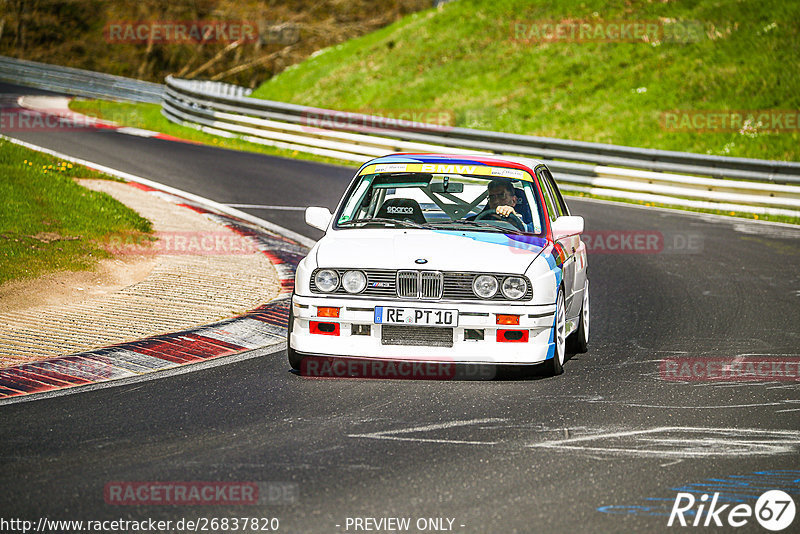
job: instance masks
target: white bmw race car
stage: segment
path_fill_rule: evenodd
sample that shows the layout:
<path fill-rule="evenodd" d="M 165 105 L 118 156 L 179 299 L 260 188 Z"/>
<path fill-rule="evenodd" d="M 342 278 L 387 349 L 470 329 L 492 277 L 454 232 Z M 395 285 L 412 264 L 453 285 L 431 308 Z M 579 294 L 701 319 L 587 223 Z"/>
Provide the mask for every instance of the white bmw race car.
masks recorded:
<path fill-rule="evenodd" d="M 589 303 L 586 248 L 581 239 L 584 219 L 571 215 L 547 167 L 541 162 L 524 158 L 425 154 L 397 154 L 374 159 L 360 167 L 334 214 L 326 208 L 311 207 L 306 210 L 306 223 L 327 232 L 298 265 L 288 327 L 288 358 L 293 369 L 300 369 L 303 358 L 310 355 L 399 361 L 480 364 L 544 364 L 551 375 L 562 373 L 566 351 L 586 352 L 589 332 Z"/>

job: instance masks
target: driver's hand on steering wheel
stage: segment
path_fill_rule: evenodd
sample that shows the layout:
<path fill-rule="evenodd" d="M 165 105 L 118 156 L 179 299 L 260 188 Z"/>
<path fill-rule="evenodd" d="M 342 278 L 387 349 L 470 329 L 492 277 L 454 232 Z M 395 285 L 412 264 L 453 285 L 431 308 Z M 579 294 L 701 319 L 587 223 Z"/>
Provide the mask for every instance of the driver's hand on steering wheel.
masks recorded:
<path fill-rule="evenodd" d="M 514 210 L 513 207 L 506 205 L 501 205 L 496 208 L 496 213 L 501 216 L 506 217 L 508 217 L 513 214 L 519 216 Z"/>

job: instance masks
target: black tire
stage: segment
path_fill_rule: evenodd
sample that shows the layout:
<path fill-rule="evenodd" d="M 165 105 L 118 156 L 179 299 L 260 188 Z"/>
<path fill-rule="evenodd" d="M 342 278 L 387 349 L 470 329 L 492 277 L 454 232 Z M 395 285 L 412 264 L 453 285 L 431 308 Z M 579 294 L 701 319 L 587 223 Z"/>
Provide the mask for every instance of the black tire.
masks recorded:
<path fill-rule="evenodd" d="M 294 319 L 293 314 L 293 307 L 292 300 L 290 300 L 289 311 L 289 316 L 287 328 L 287 355 L 291 368 L 298 371 L 301 369 L 301 364 L 303 357 L 298 352 L 291 348 L 290 343 L 291 336 Z"/>
<path fill-rule="evenodd" d="M 558 289 L 556 311 L 555 315 L 556 331 L 553 336 L 556 347 L 553 358 L 545 362 L 546 375 L 553 376 L 561 375 L 564 371 L 563 364 L 566 358 L 566 339 L 559 348 L 558 337 L 559 318 L 560 319 L 562 336 L 565 335 L 565 324 L 564 293 L 562 288 Z"/>
<path fill-rule="evenodd" d="M 584 353 L 588 351 L 588 347 L 589 313 L 590 311 L 588 289 L 588 279 L 584 288 L 584 294 L 582 306 L 580 314 L 579 325 L 576 331 L 567 339 L 569 351 L 576 354 L 580 353 Z"/>

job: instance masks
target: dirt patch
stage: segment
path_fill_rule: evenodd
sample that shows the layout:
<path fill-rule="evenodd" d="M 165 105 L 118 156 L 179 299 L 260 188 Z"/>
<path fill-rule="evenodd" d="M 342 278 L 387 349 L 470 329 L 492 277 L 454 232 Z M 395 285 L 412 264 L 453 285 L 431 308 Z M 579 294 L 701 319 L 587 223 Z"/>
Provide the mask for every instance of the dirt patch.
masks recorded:
<path fill-rule="evenodd" d="M 57 241 L 66 241 L 77 240 L 81 239 L 81 236 L 63 236 L 55 232 L 40 232 L 35 235 L 31 236 L 26 236 L 44 243 L 49 243 Z"/>
<path fill-rule="evenodd" d="M 55 306 L 80 303 L 88 298 L 105 295 L 142 281 L 150 274 L 156 264 L 156 259 L 152 256 L 128 256 L 117 259 L 100 260 L 94 271 L 70 271 L 47 274 L 33 280 L 19 280 L 0 285 L 0 313 L 23 310 L 40 306 Z"/>

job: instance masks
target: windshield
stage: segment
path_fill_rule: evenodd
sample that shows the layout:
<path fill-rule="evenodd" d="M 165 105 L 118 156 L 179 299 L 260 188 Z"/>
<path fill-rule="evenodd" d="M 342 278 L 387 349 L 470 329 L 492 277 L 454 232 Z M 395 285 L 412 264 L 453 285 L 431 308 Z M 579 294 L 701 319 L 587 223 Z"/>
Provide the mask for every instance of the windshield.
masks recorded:
<path fill-rule="evenodd" d="M 516 169 L 488 168 L 480 169 L 490 175 L 443 173 L 405 172 L 364 173 L 374 166 L 364 168 L 359 181 L 350 191 L 336 217 L 335 227 L 341 229 L 383 226 L 528 234 L 541 234 L 543 228 L 540 209 L 530 173 Z M 511 210 L 498 208 L 498 206 L 511 206 Z"/>

